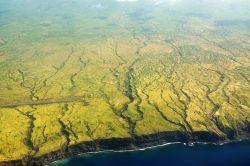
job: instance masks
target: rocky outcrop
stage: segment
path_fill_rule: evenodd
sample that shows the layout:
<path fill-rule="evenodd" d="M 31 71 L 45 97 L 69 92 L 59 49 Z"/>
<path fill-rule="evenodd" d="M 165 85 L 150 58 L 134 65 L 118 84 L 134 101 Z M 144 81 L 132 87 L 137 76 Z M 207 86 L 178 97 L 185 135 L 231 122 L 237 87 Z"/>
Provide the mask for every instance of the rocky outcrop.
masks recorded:
<path fill-rule="evenodd" d="M 82 153 L 91 152 L 96 152 L 106 150 L 112 150 L 116 151 L 125 150 L 134 150 L 162 144 L 166 143 L 177 142 L 185 143 L 200 142 L 216 143 L 217 144 L 224 142 L 233 141 L 250 138 L 250 132 L 243 132 L 239 134 L 229 138 L 221 137 L 213 133 L 205 132 L 194 132 L 192 140 L 185 134 L 181 132 L 175 131 L 177 132 L 164 132 L 148 135 L 141 136 L 137 136 L 133 138 L 124 138 L 102 139 L 94 141 L 84 142 L 61 149 L 47 154 L 42 156 L 36 157 L 28 156 L 22 159 L 23 160 L 9 161 L 0 163 L 0 166 L 41 166 L 46 165 L 54 161 L 63 159 L 77 155 Z"/>

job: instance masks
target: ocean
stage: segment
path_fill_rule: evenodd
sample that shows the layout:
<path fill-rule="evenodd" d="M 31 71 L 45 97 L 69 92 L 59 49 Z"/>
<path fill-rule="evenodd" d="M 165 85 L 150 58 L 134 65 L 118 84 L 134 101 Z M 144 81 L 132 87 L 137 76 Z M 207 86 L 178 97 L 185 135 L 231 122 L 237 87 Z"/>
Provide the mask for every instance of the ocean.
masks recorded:
<path fill-rule="evenodd" d="M 250 141 L 244 141 L 240 142 L 227 143 L 222 145 L 202 144 L 185 145 L 180 143 L 173 144 L 140 150 L 135 151 L 113 152 L 108 152 L 93 153 L 83 154 L 78 156 L 63 160 L 52 163 L 50 166 L 101 166 L 99 165 L 106 166 L 104 165 L 111 166 L 165 166 L 169 165 L 182 166 L 218 166 L 216 165 L 225 166 L 250 166 Z"/>

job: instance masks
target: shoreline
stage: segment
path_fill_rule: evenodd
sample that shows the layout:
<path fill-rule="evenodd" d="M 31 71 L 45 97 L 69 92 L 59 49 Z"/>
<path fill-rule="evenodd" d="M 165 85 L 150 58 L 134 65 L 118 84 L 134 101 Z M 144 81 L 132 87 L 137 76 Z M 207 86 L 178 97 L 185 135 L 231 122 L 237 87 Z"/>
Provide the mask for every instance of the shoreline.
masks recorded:
<path fill-rule="evenodd" d="M 119 151 L 113 150 L 107 150 L 92 152 L 87 152 L 78 154 L 74 156 L 71 156 L 76 158 L 86 154 L 91 154 L 108 153 L 118 153 L 129 152 L 144 151 L 150 149 L 155 149 L 155 148 L 168 146 L 170 145 L 181 144 L 185 146 L 189 146 L 204 145 L 208 145 L 221 146 L 232 143 L 238 143 L 250 140 L 250 138 L 245 138 L 247 139 L 231 140 L 233 141 L 224 142 L 217 144 L 219 143 L 205 142 L 192 142 L 188 143 L 178 142 L 173 142 L 151 146 L 140 149 L 126 150 L 117 150 Z M 48 164 L 53 164 L 59 162 L 63 161 L 61 160 L 65 160 L 68 158 L 64 158 L 66 159 L 58 160 L 54 161 Z M 71 158 L 70 156 L 69 158 Z M 46 166 L 48 166 L 47 164 Z"/>
<path fill-rule="evenodd" d="M 149 149 L 156 148 L 162 146 L 166 146 L 170 144 L 185 144 L 191 146 L 195 144 L 206 144 L 221 145 L 234 142 L 238 142 L 250 139 L 250 131 L 243 132 L 233 138 L 227 138 L 218 136 L 213 133 L 205 132 L 199 132 L 193 133 L 193 139 L 188 138 L 186 134 L 178 131 L 173 132 L 163 132 L 154 134 L 139 136 L 134 137 L 136 138 L 122 138 L 102 139 L 98 140 L 79 143 L 75 145 L 72 145 L 68 147 L 63 147 L 60 149 L 38 157 L 28 156 L 20 160 L 17 160 L 0 162 L 0 166 L 41 166 L 48 165 L 55 162 L 72 157 L 81 155 L 89 153 L 116 152 L 136 151 Z"/>

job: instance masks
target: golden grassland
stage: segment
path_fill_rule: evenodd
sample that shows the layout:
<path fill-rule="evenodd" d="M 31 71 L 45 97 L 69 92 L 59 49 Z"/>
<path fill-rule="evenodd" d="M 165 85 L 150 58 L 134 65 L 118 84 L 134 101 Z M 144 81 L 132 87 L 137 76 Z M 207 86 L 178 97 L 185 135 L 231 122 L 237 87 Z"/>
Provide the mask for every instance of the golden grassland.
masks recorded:
<path fill-rule="evenodd" d="M 226 137 L 225 128 L 229 128 L 235 131 L 240 130 L 250 122 L 249 83 L 249 56 L 242 54 L 232 55 L 232 51 L 222 48 L 207 40 L 203 41 L 194 40 L 188 44 L 188 38 L 184 41 L 165 39 L 161 36 L 132 36 L 127 40 L 110 38 L 100 44 L 86 43 L 79 43 L 75 45 L 63 45 L 51 43 L 36 44 L 18 48 L 2 58 L 1 63 L 1 98 L 0 119 L 1 123 L 0 130 L 0 161 L 20 159 L 28 155 L 39 156 L 61 148 L 82 142 L 105 138 L 125 138 L 167 131 L 181 131 L 191 134 L 198 131 L 205 131 Z M 74 97 L 81 97 L 78 101 L 70 100 Z M 47 99 L 45 103 L 38 102 Z M 58 102 L 61 98 L 64 102 Z"/>
<path fill-rule="evenodd" d="M 152 18 L 144 16 L 149 13 L 131 13 L 130 8 L 118 8 L 108 15 L 109 19 L 105 20 L 93 18 L 86 20 L 90 15 L 79 14 L 65 10 L 66 15 L 71 13 L 77 24 L 68 23 L 52 24 L 54 17 L 50 18 L 39 13 L 35 16 L 43 20 L 52 19 L 48 22 L 37 22 L 28 20 L 22 24 L 14 21 L 0 29 L 0 162 L 21 159 L 27 156 L 36 157 L 80 143 L 99 139 L 128 138 L 171 131 L 180 131 L 191 137 L 197 132 L 206 132 L 214 134 L 226 139 L 232 131 L 236 137 L 245 132 L 249 132 L 250 114 L 250 41 L 249 31 L 241 27 L 234 28 L 228 27 L 221 28 L 214 24 L 200 17 L 187 19 L 175 13 L 161 14 L 167 10 L 159 8 L 155 10 Z M 54 13 L 60 10 L 52 8 Z M 112 20 L 118 23 L 113 25 Z"/>

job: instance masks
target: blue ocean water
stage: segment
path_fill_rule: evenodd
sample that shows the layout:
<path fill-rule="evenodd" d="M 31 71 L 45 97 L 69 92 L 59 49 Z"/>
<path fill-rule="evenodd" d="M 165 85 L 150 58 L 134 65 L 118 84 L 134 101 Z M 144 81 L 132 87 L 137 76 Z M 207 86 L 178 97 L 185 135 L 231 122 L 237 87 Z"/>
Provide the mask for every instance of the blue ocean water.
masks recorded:
<path fill-rule="evenodd" d="M 196 144 L 193 146 L 188 146 L 181 144 L 173 144 L 154 148 L 143 150 L 138 151 L 122 152 L 104 152 L 92 154 L 84 154 L 79 156 L 53 163 L 50 165 L 57 166 L 121 166 L 174 166 L 218 166 L 250 166 L 250 141 L 245 141 L 239 142 L 230 143 L 222 145 L 200 144 Z"/>

